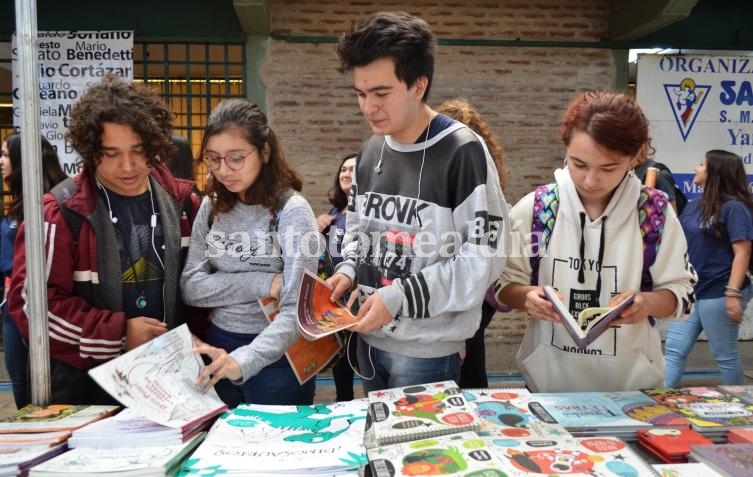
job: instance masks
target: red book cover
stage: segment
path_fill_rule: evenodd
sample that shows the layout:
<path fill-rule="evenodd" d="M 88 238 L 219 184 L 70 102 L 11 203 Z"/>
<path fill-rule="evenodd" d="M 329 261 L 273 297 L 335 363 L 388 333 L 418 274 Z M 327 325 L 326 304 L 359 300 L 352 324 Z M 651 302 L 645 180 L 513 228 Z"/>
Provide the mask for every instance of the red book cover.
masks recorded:
<path fill-rule="evenodd" d="M 652 428 L 648 429 L 640 429 L 637 431 L 638 443 L 661 460 L 668 463 L 687 462 L 687 458 L 690 451 L 690 445 L 697 445 L 712 444 L 714 443 L 696 431 L 689 429 Z"/>
<path fill-rule="evenodd" d="M 753 427 L 748 427 L 746 428 L 737 428 L 729 430 L 727 435 L 729 443 L 753 443 Z"/>

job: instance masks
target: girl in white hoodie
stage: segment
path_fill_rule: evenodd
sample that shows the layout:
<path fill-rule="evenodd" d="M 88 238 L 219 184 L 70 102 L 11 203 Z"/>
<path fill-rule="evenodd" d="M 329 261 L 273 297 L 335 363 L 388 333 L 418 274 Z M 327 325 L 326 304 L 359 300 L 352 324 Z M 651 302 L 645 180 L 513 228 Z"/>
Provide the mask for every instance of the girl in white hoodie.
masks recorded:
<path fill-rule="evenodd" d="M 663 218 L 653 264 L 648 269 L 651 277 L 642 279 L 644 255 L 640 213 L 639 201 L 643 187 L 632 171 L 643 146 L 649 142 L 647 119 L 633 99 L 622 94 L 596 91 L 579 94 L 572 100 L 563 117 L 560 132 L 566 148 L 563 168 L 555 171 L 556 195 L 559 205 L 545 254 L 532 264 L 529 251 L 535 201 L 533 192 L 523 198 L 510 212 L 510 223 L 518 226 L 511 231 L 528 240 L 509 239 L 507 266 L 500 279 L 498 300 L 526 312 L 532 317 L 517 357 L 518 366 L 530 388 L 538 392 L 634 390 L 662 385 L 664 365 L 660 337 L 653 318 L 682 319 L 692 310 L 695 273 L 688 262 L 686 242 L 678 220 L 665 195 L 652 194 L 659 199 L 654 213 Z M 611 327 L 584 349 L 577 347 L 557 317 L 550 302 L 545 299 L 543 285 L 553 286 L 574 317 L 582 308 L 614 305 L 630 294 L 636 295 L 633 303 Z M 513 250 L 514 244 L 523 244 L 519 250 Z"/>

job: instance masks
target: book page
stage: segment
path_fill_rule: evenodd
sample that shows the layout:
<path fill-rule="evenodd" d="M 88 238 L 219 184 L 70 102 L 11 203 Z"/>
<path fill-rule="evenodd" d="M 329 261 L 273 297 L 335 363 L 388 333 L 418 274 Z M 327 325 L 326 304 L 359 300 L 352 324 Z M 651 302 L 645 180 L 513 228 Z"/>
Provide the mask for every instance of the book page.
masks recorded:
<path fill-rule="evenodd" d="M 308 270 L 304 270 L 300 286 L 297 307 L 298 324 L 303 334 L 311 339 L 317 339 L 347 328 L 357 323 L 358 319 L 344 306 L 340 304 L 335 304 L 330 301 L 332 290 L 326 283 Z"/>
<path fill-rule="evenodd" d="M 104 389 L 124 405 L 133 409 L 150 420 L 166 426 L 180 428 L 222 412 L 226 407 L 213 388 L 203 394 L 195 382 L 204 366 L 201 357 L 192 352 L 193 342 L 188 327 L 184 324 L 128 352 L 89 371 L 93 379 Z"/>

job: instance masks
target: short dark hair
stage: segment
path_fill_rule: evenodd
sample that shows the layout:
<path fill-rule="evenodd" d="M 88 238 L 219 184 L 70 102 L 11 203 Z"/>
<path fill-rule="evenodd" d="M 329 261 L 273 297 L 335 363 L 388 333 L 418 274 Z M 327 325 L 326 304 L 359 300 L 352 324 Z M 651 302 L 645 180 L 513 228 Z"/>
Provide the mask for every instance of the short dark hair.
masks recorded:
<path fill-rule="evenodd" d="M 244 98 L 233 98 L 222 101 L 214 108 L 209 116 L 202 141 L 200 159 L 204 156 L 207 143 L 212 136 L 231 130 L 239 131 L 246 141 L 257 149 L 260 158 L 265 155 L 265 148 L 268 148 L 268 159 L 263 165 L 260 173 L 254 183 L 245 193 L 244 202 L 248 204 L 259 204 L 271 210 L 277 207 L 280 193 L 286 189 L 302 190 L 302 177 L 287 159 L 275 134 L 268 124 L 266 116 L 256 104 Z M 238 197 L 217 180 L 209 179 L 207 193 L 216 198 L 213 212 L 227 212 L 237 203 Z"/>
<path fill-rule="evenodd" d="M 70 123 L 67 133 L 67 138 L 81 157 L 83 168 L 94 171 L 101 161 L 103 124 L 112 123 L 129 126 L 142 140 L 147 163 L 151 166 L 167 161 L 174 154 L 175 148 L 171 140 L 172 124 L 172 114 L 154 90 L 144 85 L 130 82 L 116 75 L 106 75 L 101 82 L 91 85 L 71 110 Z"/>
<path fill-rule="evenodd" d="M 357 158 L 358 154 L 356 153 L 350 153 L 342 158 L 337 169 L 334 179 L 334 183 L 328 194 L 329 202 L 339 211 L 343 210 L 347 206 L 348 200 L 348 194 L 341 189 L 339 177 L 342 167 L 347 160 Z"/>
<path fill-rule="evenodd" d="M 6 181 L 12 198 L 7 216 L 14 218 L 19 222 L 24 220 L 23 201 L 23 194 L 21 138 L 20 133 L 14 133 L 6 137 L 5 141 L 8 149 L 8 157 L 11 167 L 11 172 Z M 67 177 L 60 164 L 56 150 L 45 137 L 40 136 L 42 157 L 42 183 L 43 193 L 49 192 L 52 188 Z"/>
<path fill-rule="evenodd" d="M 356 67 L 365 66 L 381 58 L 390 58 L 394 60 L 396 77 L 411 88 L 419 77 L 425 76 L 428 80 L 427 86 L 422 99 L 424 103 L 428 98 L 433 76 L 436 39 L 429 26 L 425 21 L 406 12 L 378 12 L 363 20 L 342 36 L 336 48 L 340 64 L 338 70 L 342 73 L 350 72 Z"/>

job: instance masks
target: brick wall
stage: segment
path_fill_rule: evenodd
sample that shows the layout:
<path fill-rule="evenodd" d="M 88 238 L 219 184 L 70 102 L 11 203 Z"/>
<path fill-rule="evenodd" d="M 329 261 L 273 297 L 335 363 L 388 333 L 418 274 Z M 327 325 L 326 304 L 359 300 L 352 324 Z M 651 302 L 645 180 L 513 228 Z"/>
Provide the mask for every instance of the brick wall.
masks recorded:
<path fill-rule="evenodd" d="M 562 148 L 555 132 L 559 117 L 569 99 L 579 90 L 597 88 L 612 89 L 616 83 L 616 66 L 612 51 L 599 48 L 487 46 L 477 45 L 478 40 L 509 40 L 518 38 L 525 41 L 595 42 L 607 35 L 608 1 L 601 0 L 501 0 L 382 2 L 320 0 L 315 3 L 306 0 L 272 1 L 272 32 L 277 35 L 311 36 L 321 39 L 324 43 L 298 43 L 281 40 L 269 40 L 266 60 L 260 73 L 266 88 L 270 121 L 290 156 L 305 177 L 304 193 L 317 214 L 327 210 L 326 192 L 331 186 L 339 158 L 347 152 L 357 149 L 370 132 L 360 113 L 350 78 L 339 75 L 333 42 L 325 42 L 342 34 L 352 23 L 376 10 L 406 10 L 427 20 L 440 40 L 468 41 L 466 45 L 439 45 L 436 68 L 429 104 L 436 105 L 448 98 L 460 96 L 469 99 L 485 116 L 507 151 L 511 175 L 506 192 L 507 200 L 512 204 L 537 185 L 551 180 L 553 168 L 559 165 Z M 524 317 L 520 313 L 494 319 L 487 336 L 490 342 L 518 342 L 525 328 Z"/>

